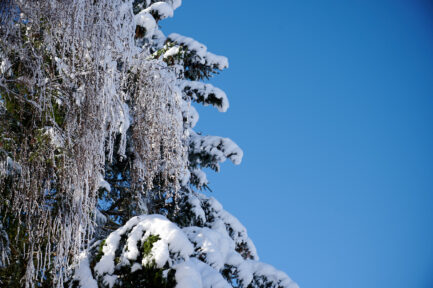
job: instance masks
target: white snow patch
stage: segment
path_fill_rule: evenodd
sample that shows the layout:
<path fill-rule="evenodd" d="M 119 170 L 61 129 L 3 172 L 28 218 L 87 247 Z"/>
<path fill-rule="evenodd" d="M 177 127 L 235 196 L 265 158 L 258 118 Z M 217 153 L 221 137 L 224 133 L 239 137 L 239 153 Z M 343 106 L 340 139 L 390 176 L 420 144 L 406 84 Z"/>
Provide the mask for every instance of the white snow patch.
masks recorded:
<path fill-rule="evenodd" d="M 203 136 L 196 134 L 191 136 L 190 142 L 191 141 L 194 153 L 200 153 L 205 152 L 214 157 L 216 161 L 222 163 L 228 158 L 236 165 L 240 164 L 243 156 L 243 152 L 237 144 L 230 139 L 217 136 Z"/>
<path fill-rule="evenodd" d="M 161 20 L 164 19 L 171 17 L 173 17 L 173 10 L 174 10 L 172 6 L 165 2 L 157 2 L 155 3 L 154 3 L 147 8 L 142 11 L 143 12 L 144 11 L 150 14 L 151 13 L 158 14 Z"/>
<path fill-rule="evenodd" d="M 75 271 L 73 279 L 79 282 L 80 287 L 93 288 L 98 288 L 98 286 L 96 280 L 94 279 L 91 271 L 90 268 L 88 256 L 86 252 L 82 252 L 79 256 L 78 258 L 78 262 L 77 267 Z"/>
<path fill-rule="evenodd" d="M 196 259 L 193 258 L 189 260 L 179 264 L 174 267 L 176 270 L 175 278 L 177 283 L 176 288 L 228 288 L 232 287 L 229 284 L 222 276 L 219 272 L 208 265 Z"/>
<path fill-rule="evenodd" d="M 191 241 L 196 244 L 197 249 L 206 256 L 205 261 L 215 269 L 220 270 L 223 268 L 225 263 L 228 263 L 228 260 L 232 258 L 232 254 L 239 254 L 235 250 L 235 244 L 233 240 L 229 237 L 227 233 L 221 233 L 210 229 L 206 227 L 202 228 L 198 227 L 188 227 L 183 229 L 183 230 L 188 236 Z"/>
<path fill-rule="evenodd" d="M 146 11 L 144 10 L 134 16 L 135 21 L 136 25 L 140 26 L 144 28 L 145 28 L 146 32 L 145 32 L 147 37 L 151 37 L 154 34 L 158 27 L 156 22 L 152 15 Z"/>
<path fill-rule="evenodd" d="M 111 191 L 111 187 L 109 183 L 105 180 L 103 176 L 100 173 L 99 177 L 100 181 L 99 179 L 99 187 L 102 188 L 103 188 L 109 192 Z"/>
<path fill-rule="evenodd" d="M 191 174 L 195 176 L 198 181 L 197 185 L 199 186 L 197 187 L 201 187 L 208 184 L 208 181 L 206 173 L 201 170 L 202 169 L 196 168 L 191 168 Z"/>
<path fill-rule="evenodd" d="M 183 36 L 177 33 L 173 33 L 168 36 L 168 38 L 177 43 L 186 47 L 191 51 L 194 51 L 201 59 L 201 64 L 206 64 L 214 66 L 221 70 L 227 68 L 229 66 L 227 57 L 216 55 L 207 51 L 207 47 L 203 44 L 189 37 Z"/>
<path fill-rule="evenodd" d="M 178 54 L 180 50 L 180 47 L 178 46 L 174 46 L 169 49 L 163 54 L 163 58 L 166 58 L 171 57 Z"/>
<path fill-rule="evenodd" d="M 229 102 L 226 93 L 222 90 L 210 84 L 205 83 L 197 81 L 192 81 L 184 80 L 181 84 L 181 89 L 186 93 L 191 95 L 192 99 L 198 102 L 202 103 L 206 106 L 210 104 L 215 105 L 220 112 L 226 112 L 229 107 Z"/>

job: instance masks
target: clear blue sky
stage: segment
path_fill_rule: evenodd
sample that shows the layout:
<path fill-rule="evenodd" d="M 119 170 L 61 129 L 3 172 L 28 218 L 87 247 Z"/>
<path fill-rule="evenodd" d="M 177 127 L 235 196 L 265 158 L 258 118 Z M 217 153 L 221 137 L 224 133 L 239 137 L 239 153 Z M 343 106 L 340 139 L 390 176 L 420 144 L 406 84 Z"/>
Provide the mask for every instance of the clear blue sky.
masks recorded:
<path fill-rule="evenodd" d="M 239 166 L 224 164 L 221 173 L 209 175 L 214 196 L 247 227 L 250 236 L 256 244 L 261 259 L 284 271 L 304 288 L 385 288 L 433 288 L 433 1 L 402 0 L 314 1 L 310 0 L 246 1 L 223 0 L 217 1 L 184 0 L 174 17 L 161 23 L 165 33 L 175 32 L 192 37 L 207 45 L 210 51 L 227 56 L 231 66 L 211 82 L 225 90 L 229 97 L 231 106 L 227 113 L 219 113 L 211 107 L 201 108 L 198 129 L 207 134 L 230 137 L 244 149 L 244 162 Z"/>

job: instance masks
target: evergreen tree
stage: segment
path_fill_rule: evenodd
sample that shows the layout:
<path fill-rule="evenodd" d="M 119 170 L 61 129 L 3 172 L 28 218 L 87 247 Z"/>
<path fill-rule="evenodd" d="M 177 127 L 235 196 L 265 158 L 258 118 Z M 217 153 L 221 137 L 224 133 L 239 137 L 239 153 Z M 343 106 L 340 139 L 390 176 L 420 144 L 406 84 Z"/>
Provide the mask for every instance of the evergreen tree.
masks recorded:
<path fill-rule="evenodd" d="M 0 286 L 6 287 L 298 287 L 286 274 L 258 261 L 256 250 L 244 227 L 213 198 L 200 192 L 209 189 L 204 167 L 219 171 L 219 164 L 229 159 L 236 165 L 242 161 L 243 152 L 231 139 L 204 135 L 193 130 L 199 116 L 193 104 L 212 105 L 223 113 L 230 106 L 223 90 L 203 82 L 229 66 L 226 58 L 208 52 L 206 46 L 190 38 L 173 33 L 166 37 L 159 29 L 159 22 L 171 16 L 181 4 L 181 0 L 97 0 L 51 1 L 7 0 L 0 3 L 0 153 Z"/>

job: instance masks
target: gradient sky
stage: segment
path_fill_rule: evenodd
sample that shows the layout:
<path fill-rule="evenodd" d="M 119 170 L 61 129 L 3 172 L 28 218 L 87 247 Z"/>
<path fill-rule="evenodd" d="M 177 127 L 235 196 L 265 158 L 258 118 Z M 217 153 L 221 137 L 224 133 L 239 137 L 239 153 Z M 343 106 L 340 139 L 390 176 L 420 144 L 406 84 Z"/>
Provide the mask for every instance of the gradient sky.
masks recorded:
<path fill-rule="evenodd" d="M 433 288 L 433 1 L 401 0 L 316 1 L 308 0 L 252 1 L 232 0 L 209 1 L 184 0 L 174 17 L 161 23 L 164 33 L 176 32 L 194 38 L 208 46 L 210 52 L 227 56 L 231 66 L 210 82 L 226 91 L 231 105 L 227 113 L 219 113 L 212 106 L 199 109 L 200 119 L 196 129 L 206 134 L 230 137 L 244 149 L 244 162 L 239 166 L 224 164 L 220 174 L 208 173 L 214 196 L 245 225 L 258 250 L 261 259 L 284 271 L 303 288 L 385 288 Z"/>

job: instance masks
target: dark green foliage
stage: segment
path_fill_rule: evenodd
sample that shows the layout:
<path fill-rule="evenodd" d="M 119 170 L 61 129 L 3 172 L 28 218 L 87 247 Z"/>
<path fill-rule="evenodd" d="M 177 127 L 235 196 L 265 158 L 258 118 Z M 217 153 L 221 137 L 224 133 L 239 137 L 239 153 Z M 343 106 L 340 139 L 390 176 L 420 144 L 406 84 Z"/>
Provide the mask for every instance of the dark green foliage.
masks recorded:
<path fill-rule="evenodd" d="M 154 243 L 161 239 L 158 235 L 151 235 L 143 242 L 142 247 L 143 245 L 143 257 L 147 257 L 151 256 L 150 253 L 153 247 Z"/>
<path fill-rule="evenodd" d="M 99 262 L 103 255 L 103 246 L 104 246 L 106 242 L 105 238 L 104 240 L 102 240 L 98 247 L 98 249 L 97 253 L 94 258 L 94 262 L 95 261 L 93 266 L 98 262 Z"/>
<path fill-rule="evenodd" d="M 140 287 L 153 288 L 171 288 L 176 286 L 175 277 L 175 270 L 171 269 L 165 270 L 167 269 L 163 269 L 157 268 L 153 265 L 149 266 L 146 266 L 141 269 L 131 273 L 130 267 L 124 267 L 118 271 L 120 276 L 119 278 L 122 283 L 121 285 L 114 285 L 115 288 L 136 288 Z M 166 274 L 166 277 L 163 275 Z"/>

